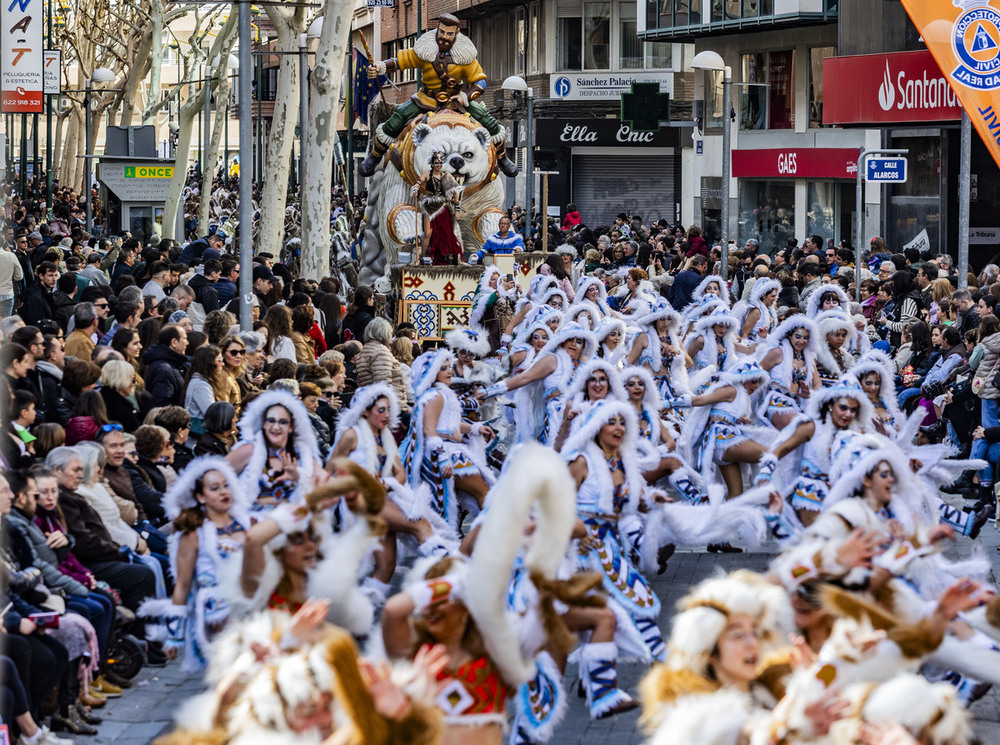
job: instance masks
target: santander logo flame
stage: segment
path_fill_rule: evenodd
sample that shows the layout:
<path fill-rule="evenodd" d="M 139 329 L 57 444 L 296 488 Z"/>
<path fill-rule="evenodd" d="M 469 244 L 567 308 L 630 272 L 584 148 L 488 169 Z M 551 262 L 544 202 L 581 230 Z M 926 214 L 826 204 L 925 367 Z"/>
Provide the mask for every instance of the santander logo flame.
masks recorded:
<path fill-rule="evenodd" d="M 882 109 L 887 112 L 893 108 L 895 96 L 895 87 L 893 84 L 888 64 L 886 60 L 885 74 L 881 85 L 879 86 L 878 97 L 879 103 Z"/>

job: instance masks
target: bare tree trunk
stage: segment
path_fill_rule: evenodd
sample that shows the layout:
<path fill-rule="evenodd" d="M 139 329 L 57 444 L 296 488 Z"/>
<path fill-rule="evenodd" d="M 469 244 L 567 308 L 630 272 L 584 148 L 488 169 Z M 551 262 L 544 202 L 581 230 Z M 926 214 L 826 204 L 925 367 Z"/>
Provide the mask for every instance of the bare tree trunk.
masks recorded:
<path fill-rule="evenodd" d="M 306 174 L 307 180 L 302 189 L 302 271 L 304 277 L 320 280 L 330 273 L 330 202 L 335 143 L 337 135 L 336 116 L 342 78 L 341 71 L 348 48 L 354 4 L 351 0 L 327 0 L 323 13 L 323 26 L 316 55 L 316 64 L 310 76 L 309 119 L 304 137 L 305 159 L 309 164 Z"/>
<path fill-rule="evenodd" d="M 225 100 L 227 102 L 230 92 L 230 84 L 225 63 L 216 72 L 216 77 L 214 81 L 216 102 L 209 149 L 205 159 L 206 164 L 211 165 L 203 170 L 200 199 L 199 214 L 199 233 L 207 234 L 211 216 L 210 211 L 210 199 L 220 148 L 223 133 L 227 125 Z M 229 48 L 223 56 L 228 59 Z"/>
<path fill-rule="evenodd" d="M 151 41 L 151 56 L 149 94 L 143 113 L 142 124 L 155 124 L 155 113 L 152 108 L 161 100 L 161 82 L 162 58 L 164 49 L 163 38 L 163 8 L 161 2 L 152 2 L 150 9 Z"/>
<path fill-rule="evenodd" d="M 169 186 L 164 208 L 162 237 L 180 241 L 184 241 L 184 235 L 177 236 L 175 231 L 182 192 L 186 180 L 188 163 L 195 120 L 198 114 L 202 97 L 200 93 L 182 107 L 178 115 L 178 133 L 175 154 L 174 172 Z"/>
<path fill-rule="evenodd" d="M 65 116 L 60 115 L 56 117 L 56 125 L 54 135 L 52 158 L 52 163 L 57 164 L 56 169 L 53 175 L 54 179 L 61 179 L 61 163 L 60 159 L 62 155 L 63 139 L 62 134 L 65 120 Z"/>
<path fill-rule="evenodd" d="M 281 58 L 276 89 L 277 93 L 268 141 L 261 193 L 261 212 L 257 245 L 276 252 L 282 246 L 291 154 L 294 138 L 294 126 L 298 115 L 299 101 L 299 60 L 297 54 L 283 54 Z M 277 32 L 277 52 L 298 52 L 298 35 L 305 30 L 305 18 L 304 9 L 300 7 L 293 12 L 287 11 L 268 4 L 265 9 Z"/>
<path fill-rule="evenodd" d="M 78 188 L 74 180 L 75 170 L 75 156 L 77 152 L 78 126 L 78 117 L 75 111 L 71 111 L 66 117 L 66 130 L 65 141 L 57 140 L 62 148 L 60 164 L 60 176 L 61 184 L 72 189 Z"/>

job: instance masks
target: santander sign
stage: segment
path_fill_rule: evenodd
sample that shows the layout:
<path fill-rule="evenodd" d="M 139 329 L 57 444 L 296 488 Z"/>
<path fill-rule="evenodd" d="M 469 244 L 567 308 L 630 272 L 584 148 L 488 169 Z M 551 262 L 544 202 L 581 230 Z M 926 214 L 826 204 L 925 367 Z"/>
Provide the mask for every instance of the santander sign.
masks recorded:
<path fill-rule="evenodd" d="M 928 51 L 868 55 L 828 58 L 824 64 L 824 124 L 868 124 L 947 121 L 960 119 L 962 109 L 954 92 Z"/>

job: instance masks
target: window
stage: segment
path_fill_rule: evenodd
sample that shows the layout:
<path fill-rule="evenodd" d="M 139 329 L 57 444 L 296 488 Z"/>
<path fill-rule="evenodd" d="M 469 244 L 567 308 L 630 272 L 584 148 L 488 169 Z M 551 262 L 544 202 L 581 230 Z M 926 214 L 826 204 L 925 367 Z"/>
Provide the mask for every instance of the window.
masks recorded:
<path fill-rule="evenodd" d="M 527 46 L 528 42 L 527 33 L 527 22 L 524 7 L 515 8 L 514 16 L 515 28 L 515 69 L 518 74 L 522 75 L 526 74 L 527 54 Z"/>
<path fill-rule="evenodd" d="M 605 70 L 610 69 L 610 3 L 602 2 L 584 2 L 585 19 L 584 56 L 584 69 L 591 70 Z"/>
<path fill-rule="evenodd" d="M 623 70 L 635 70 L 669 68 L 671 63 L 671 47 L 669 43 L 659 42 L 643 43 L 637 36 L 637 4 L 627 1 L 618 3 L 618 65 L 616 69 Z"/>
<path fill-rule="evenodd" d="M 810 58 L 809 97 L 809 127 L 823 127 L 823 62 L 826 58 L 834 56 L 834 47 L 825 47 L 813 48 L 809 50 Z"/>
<path fill-rule="evenodd" d="M 740 127 L 747 130 L 778 129 L 790 129 L 794 127 L 794 52 L 789 50 L 775 52 L 747 54 L 741 58 L 741 72 L 743 85 L 739 86 L 740 106 Z"/>
<path fill-rule="evenodd" d="M 416 34 L 394 40 L 385 45 L 387 49 L 386 59 L 397 57 L 402 50 L 412 48 L 416 40 Z M 405 69 L 403 70 L 397 70 L 394 74 L 394 82 L 399 83 L 403 83 L 412 82 L 417 80 L 417 69 Z"/>
<path fill-rule="evenodd" d="M 618 3 L 619 18 L 618 28 L 619 32 L 618 63 L 618 69 L 624 70 L 643 69 L 644 63 L 642 43 L 637 37 L 637 30 L 636 5 L 632 3 Z"/>
<path fill-rule="evenodd" d="M 576 17 L 559 17 L 557 23 L 558 59 L 558 70 L 582 70 L 582 17 Z"/>
<path fill-rule="evenodd" d="M 528 33 L 528 72 L 534 73 L 539 72 L 540 20 L 540 4 L 536 2 L 529 5 Z"/>
<path fill-rule="evenodd" d="M 766 83 L 767 75 L 766 71 L 767 57 L 766 53 L 743 55 L 741 63 L 742 73 L 742 80 L 746 85 L 740 87 L 741 102 L 740 107 L 740 128 L 748 130 L 758 130 L 766 128 L 767 118 L 767 90 Z"/>

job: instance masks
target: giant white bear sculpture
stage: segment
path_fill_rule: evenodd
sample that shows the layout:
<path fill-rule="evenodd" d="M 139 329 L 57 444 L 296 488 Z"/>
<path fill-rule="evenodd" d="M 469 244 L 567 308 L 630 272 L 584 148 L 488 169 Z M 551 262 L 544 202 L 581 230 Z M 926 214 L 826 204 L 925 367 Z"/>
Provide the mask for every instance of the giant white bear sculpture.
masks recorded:
<path fill-rule="evenodd" d="M 498 174 L 496 153 L 488 131 L 469 116 L 442 109 L 414 119 L 401 134 L 369 181 L 359 280 L 368 285 L 387 273 L 397 261 L 399 250 L 423 235 L 422 220 L 411 194 L 411 188 L 429 168 L 430 155 L 437 150 L 445 154 L 444 170 L 453 175 L 463 188 L 460 227 L 465 251 L 477 251 L 486 239 L 497 231 L 504 204 L 505 187 Z"/>

